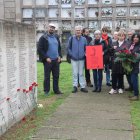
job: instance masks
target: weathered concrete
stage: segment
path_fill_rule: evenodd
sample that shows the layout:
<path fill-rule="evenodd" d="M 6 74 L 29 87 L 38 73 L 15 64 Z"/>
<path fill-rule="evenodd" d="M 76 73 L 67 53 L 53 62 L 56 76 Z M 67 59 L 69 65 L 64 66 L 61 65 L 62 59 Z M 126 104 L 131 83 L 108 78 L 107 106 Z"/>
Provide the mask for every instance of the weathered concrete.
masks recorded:
<path fill-rule="evenodd" d="M 104 86 L 101 93 L 94 93 L 90 91 L 93 89 L 89 89 L 90 93 L 83 93 L 71 94 L 60 107 L 58 107 L 57 111 L 49 118 L 39 130 L 36 135 L 32 136 L 32 140 L 133 140 L 133 134 L 131 121 L 130 108 L 130 104 L 126 93 L 119 95 L 120 94 L 110 95 L 106 93 L 111 89 Z"/>

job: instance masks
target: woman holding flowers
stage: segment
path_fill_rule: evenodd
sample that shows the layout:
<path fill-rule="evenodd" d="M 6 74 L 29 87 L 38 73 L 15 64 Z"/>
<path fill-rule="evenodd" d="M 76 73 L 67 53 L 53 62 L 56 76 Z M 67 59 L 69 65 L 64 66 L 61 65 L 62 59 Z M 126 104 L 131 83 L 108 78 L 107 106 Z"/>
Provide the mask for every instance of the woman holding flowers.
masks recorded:
<path fill-rule="evenodd" d="M 130 100 L 138 100 L 139 98 L 138 82 L 139 65 L 138 55 L 140 55 L 140 35 L 136 33 L 134 34 L 133 35 L 131 40 L 132 42 L 130 46 L 129 51 L 134 54 L 135 54 L 136 58 L 136 62 L 132 64 L 131 80 L 131 81 L 133 88 L 134 92 L 134 96 L 130 97 Z"/>
<path fill-rule="evenodd" d="M 112 48 L 113 46 L 112 51 L 113 51 L 112 68 L 112 88 L 109 92 L 109 94 L 112 94 L 117 93 L 117 87 L 118 89 L 118 93 L 121 93 L 119 94 L 123 93 L 123 80 L 124 70 L 122 66 L 122 62 L 120 61 L 115 62 L 116 54 L 117 53 L 121 51 L 122 50 L 123 50 L 128 47 L 126 40 L 125 42 L 126 34 L 124 31 L 125 30 L 120 30 L 118 33 L 118 41 L 114 42 Z"/>

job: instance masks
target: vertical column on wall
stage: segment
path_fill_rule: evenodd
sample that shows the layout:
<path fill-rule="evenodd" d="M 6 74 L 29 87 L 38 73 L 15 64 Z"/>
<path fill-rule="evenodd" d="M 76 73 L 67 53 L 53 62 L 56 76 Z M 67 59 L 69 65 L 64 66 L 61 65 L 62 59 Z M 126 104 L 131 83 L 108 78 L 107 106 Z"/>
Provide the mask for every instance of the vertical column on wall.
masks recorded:
<path fill-rule="evenodd" d="M 5 37 L 4 39 L 4 37 L 3 24 L 1 20 L 0 25 L 0 135 L 4 133 L 7 130 L 8 124 L 7 125 L 8 115 L 7 100 L 8 100 L 7 93 L 7 83 L 6 78 L 7 80 L 6 64 L 6 44 L 4 42 Z"/>
<path fill-rule="evenodd" d="M 4 40 L 6 47 L 6 53 L 5 51 L 6 57 L 6 74 L 7 76 L 6 81 L 7 87 L 6 91 L 7 95 L 7 101 L 8 115 L 7 113 L 8 119 L 8 127 L 12 126 L 17 120 L 18 113 L 17 94 L 17 85 L 19 81 L 18 80 L 18 56 L 17 49 L 16 34 L 16 26 L 12 23 L 5 22 L 5 24 L 3 24 L 4 28 Z"/>
<path fill-rule="evenodd" d="M 22 110 L 24 113 L 24 115 L 28 114 L 31 110 L 29 103 L 28 97 L 29 87 L 29 77 L 28 79 L 29 75 L 29 55 L 28 57 L 29 52 L 28 47 L 29 47 L 28 42 L 29 38 L 28 37 L 28 30 L 27 25 L 25 26 L 23 25 L 19 27 L 19 33 L 18 31 L 19 37 L 19 69 L 20 73 L 19 71 L 20 87 L 21 91 L 20 94 L 19 99 L 21 102 L 21 106 L 23 110 Z"/>
<path fill-rule="evenodd" d="M 37 95 L 37 77 L 36 79 L 37 75 L 37 68 L 36 63 L 37 59 L 36 54 L 36 48 L 35 35 L 36 37 L 35 27 L 31 26 L 28 26 L 28 37 L 29 43 L 28 41 L 29 47 L 28 46 L 29 53 L 28 55 L 29 61 L 28 65 L 29 69 L 29 92 L 28 96 L 30 101 L 30 105 L 31 103 L 32 108 L 36 107 L 37 97 L 36 99 Z"/>

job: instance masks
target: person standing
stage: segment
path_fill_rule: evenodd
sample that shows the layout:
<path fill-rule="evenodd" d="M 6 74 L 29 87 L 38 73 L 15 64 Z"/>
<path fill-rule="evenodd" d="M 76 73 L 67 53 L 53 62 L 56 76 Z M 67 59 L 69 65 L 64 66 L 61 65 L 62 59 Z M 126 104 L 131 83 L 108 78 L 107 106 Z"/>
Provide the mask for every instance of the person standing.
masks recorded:
<path fill-rule="evenodd" d="M 134 94 L 130 99 L 130 100 L 135 101 L 135 100 L 139 100 L 139 93 L 138 84 L 138 80 L 139 66 L 139 62 L 134 63 L 132 64 L 133 68 L 132 72 L 131 73 L 131 80 L 132 86 L 134 93 Z M 132 36 L 131 42 L 132 40 L 132 42 L 129 49 L 133 54 L 140 54 L 140 35 L 138 33 L 134 33 Z"/>
<path fill-rule="evenodd" d="M 47 32 L 42 36 L 40 37 L 38 47 L 38 52 L 42 62 L 43 62 L 44 68 L 44 91 L 45 95 L 48 95 L 50 90 L 50 75 L 52 71 L 53 81 L 53 90 L 55 94 L 62 94 L 62 93 L 59 89 L 59 70 L 61 59 L 61 48 L 60 41 L 58 35 L 55 34 L 55 25 L 52 23 L 50 23 L 48 27 L 48 32 Z"/>
<path fill-rule="evenodd" d="M 131 45 L 132 41 L 132 35 L 136 32 L 134 30 L 130 29 L 127 31 L 127 41 L 128 45 Z M 133 86 L 131 82 L 131 75 L 130 74 L 126 74 L 126 78 L 128 82 L 129 87 L 124 90 L 126 91 L 133 91 Z"/>
<path fill-rule="evenodd" d="M 86 58 L 85 60 L 85 73 L 86 83 L 88 87 L 93 87 L 93 85 L 91 83 L 90 74 L 90 70 L 88 70 L 86 64 L 87 66 L 86 62 Z M 87 45 L 89 45 L 89 44 L 92 40 L 92 39 L 89 35 L 89 29 L 88 28 L 84 28 L 82 32 L 83 36 L 85 37 L 87 41 Z"/>
<path fill-rule="evenodd" d="M 87 44 L 86 38 L 82 36 L 82 27 L 80 26 L 76 26 L 75 29 L 75 35 L 74 35 L 69 38 L 68 45 L 68 53 L 71 58 L 72 69 L 73 75 L 73 88 L 72 93 L 76 93 L 78 90 L 78 80 L 79 78 L 79 83 L 81 88 L 81 92 L 85 92 L 85 93 L 89 91 L 86 88 L 86 84 L 83 72 L 84 71 L 85 59 L 85 51 Z"/>
<path fill-rule="evenodd" d="M 121 29 L 118 33 L 118 39 L 119 37 L 118 41 L 113 43 L 113 49 L 114 55 L 112 61 L 113 61 L 112 64 L 112 88 L 109 92 L 109 94 L 112 94 L 117 93 L 117 87 L 118 89 L 118 93 L 121 94 L 123 93 L 123 80 L 124 70 L 122 66 L 122 62 L 121 61 L 117 62 L 115 62 L 116 54 L 116 52 L 118 52 L 122 50 L 127 48 L 128 47 L 127 42 L 125 39 L 126 37 L 126 33 L 122 30 Z"/>
<path fill-rule="evenodd" d="M 112 45 L 112 41 L 111 37 L 108 36 L 108 31 L 107 27 L 103 27 L 102 30 L 102 39 L 106 42 L 107 46 L 106 50 L 107 49 L 106 54 L 104 54 L 104 61 L 106 76 L 106 84 L 107 86 L 111 86 L 110 79 L 110 73 L 111 59 L 110 49 Z"/>
<path fill-rule="evenodd" d="M 94 69 L 93 72 L 94 85 L 94 89 L 93 92 L 101 92 L 102 85 L 103 75 L 103 69 Z M 102 41 L 101 32 L 98 30 L 97 29 L 94 33 L 94 37 L 95 39 L 89 44 L 93 45 L 94 48 L 94 45 L 102 45 L 103 55 L 105 55 L 107 51 L 106 47 L 107 49 L 106 43 L 103 39 Z"/>

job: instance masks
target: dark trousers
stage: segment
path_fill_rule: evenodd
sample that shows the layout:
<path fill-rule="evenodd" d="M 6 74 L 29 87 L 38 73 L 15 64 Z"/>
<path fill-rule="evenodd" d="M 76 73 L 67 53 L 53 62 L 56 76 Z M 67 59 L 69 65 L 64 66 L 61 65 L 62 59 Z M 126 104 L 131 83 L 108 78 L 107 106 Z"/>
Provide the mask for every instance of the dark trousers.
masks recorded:
<path fill-rule="evenodd" d="M 138 96 L 139 95 L 138 84 L 138 74 L 136 73 L 131 73 L 131 81 L 134 92 L 134 96 Z"/>
<path fill-rule="evenodd" d="M 90 70 L 87 69 L 86 59 L 85 61 L 85 75 L 86 83 L 90 83 L 91 82 L 90 77 Z"/>
<path fill-rule="evenodd" d="M 100 89 L 102 85 L 103 74 L 103 70 L 102 69 L 98 69 L 98 71 L 96 68 L 94 71 L 93 69 L 93 74 L 94 84 L 95 88 L 99 88 Z"/>
<path fill-rule="evenodd" d="M 131 74 L 129 74 L 127 75 L 126 73 L 126 77 L 130 88 L 132 89 L 133 86 L 131 82 Z"/>
<path fill-rule="evenodd" d="M 59 88 L 58 86 L 59 78 L 59 62 L 58 64 L 57 60 L 52 60 L 52 62 L 50 63 L 46 62 L 42 63 L 44 64 L 44 90 L 45 92 L 49 92 L 50 90 L 50 77 L 52 71 L 53 81 L 53 90 L 55 93 L 58 92 Z"/>
<path fill-rule="evenodd" d="M 112 87 L 115 91 L 118 87 L 119 90 L 120 88 L 123 89 L 123 74 L 112 73 Z"/>

